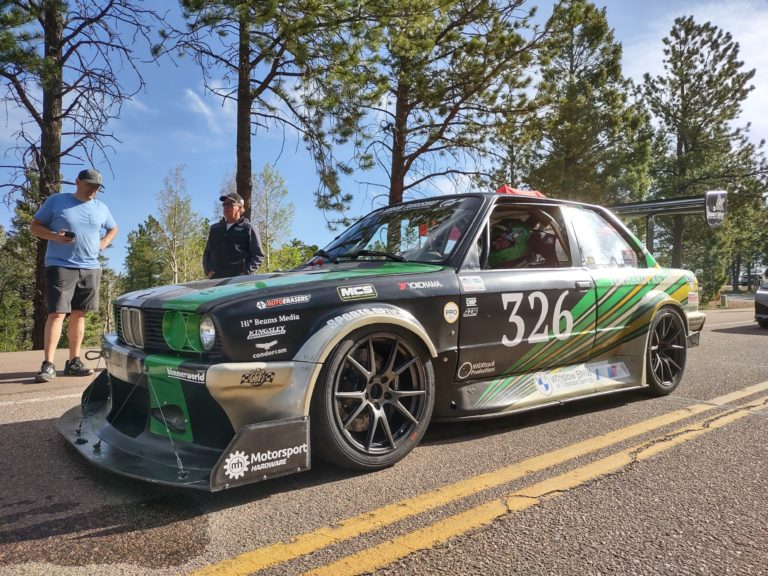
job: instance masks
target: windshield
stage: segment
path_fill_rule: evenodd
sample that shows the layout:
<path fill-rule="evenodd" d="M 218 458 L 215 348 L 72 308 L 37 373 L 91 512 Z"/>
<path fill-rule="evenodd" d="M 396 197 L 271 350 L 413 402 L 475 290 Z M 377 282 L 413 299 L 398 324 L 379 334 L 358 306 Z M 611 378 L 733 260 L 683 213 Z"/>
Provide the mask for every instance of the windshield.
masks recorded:
<path fill-rule="evenodd" d="M 382 259 L 437 263 L 448 259 L 466 232 L 480 205 L 480 199 L 476 197 L 459 198 L 438 198 L 396 205 L 369 214 L 346 231 L 323 250 L 318 251 L 318 256 L 336 262 L 347 260 L 375 260 Z"/>

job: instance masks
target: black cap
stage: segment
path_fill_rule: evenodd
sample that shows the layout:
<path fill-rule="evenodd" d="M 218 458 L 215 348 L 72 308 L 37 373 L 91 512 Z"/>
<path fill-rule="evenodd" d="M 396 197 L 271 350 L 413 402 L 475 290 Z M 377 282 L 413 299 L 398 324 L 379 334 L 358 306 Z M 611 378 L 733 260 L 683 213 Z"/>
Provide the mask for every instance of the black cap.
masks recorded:
<path fill-rule="evenodd" d="M 95 184 L 103 188 L 102 179 L 101 173 L 94 169 L 86 169 L 79 172 L 78 176 L 78 180 L 92 184 Z"/>
<path fill-rule="evenodd" d="M 221 202 L 230 201 L 240 206 L 244 206 L 244 200 L 240 195 L 235 192 L 230 192 L 226 194 L 219 197 Z"/>

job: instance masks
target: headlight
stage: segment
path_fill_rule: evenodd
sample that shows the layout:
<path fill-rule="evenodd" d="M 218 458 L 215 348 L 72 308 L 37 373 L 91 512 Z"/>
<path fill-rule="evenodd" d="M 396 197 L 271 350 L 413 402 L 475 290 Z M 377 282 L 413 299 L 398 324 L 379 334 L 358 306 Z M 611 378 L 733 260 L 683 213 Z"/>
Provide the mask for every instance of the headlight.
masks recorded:
<path fill-rule="evenodd" d="M 216 329 L 213 320 L 209 315 L 205 315 L 201 320 L 199 326 L 199 334 L 201 343 L 204 350 L 209 351 L 214 347 L 216 339 Z"/>

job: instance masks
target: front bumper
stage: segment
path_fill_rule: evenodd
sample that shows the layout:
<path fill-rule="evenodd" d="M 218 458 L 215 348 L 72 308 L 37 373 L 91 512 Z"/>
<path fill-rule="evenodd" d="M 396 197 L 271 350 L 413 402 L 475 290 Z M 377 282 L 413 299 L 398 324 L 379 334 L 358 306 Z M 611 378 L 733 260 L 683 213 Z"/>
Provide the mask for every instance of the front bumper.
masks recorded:
<path fill-rule="evenodd" d="M 706 320 L 706 314 L 699 311 L 693 312 L 686 312 L 688 324 L 687 347 L 693 347 L 698 346 L 700 342 L 700 335 Z"/>
<path fill-rule="evenodd" d="M 124 346 L 112 334 L 104 339 L 101 351 L 107 366 L 83 393 L 81 405 L 66 412 L 56 423 L 60 433 L 91 463 L 122 475 L 162 484 L 214 491 L 309 469 L 309 420 L 305 410 L 307 385 L 315 366 L 309 363 L 230 363 L 209 365 L 187 361 L 173 356 L 148 355 L 142 351 Z"/>

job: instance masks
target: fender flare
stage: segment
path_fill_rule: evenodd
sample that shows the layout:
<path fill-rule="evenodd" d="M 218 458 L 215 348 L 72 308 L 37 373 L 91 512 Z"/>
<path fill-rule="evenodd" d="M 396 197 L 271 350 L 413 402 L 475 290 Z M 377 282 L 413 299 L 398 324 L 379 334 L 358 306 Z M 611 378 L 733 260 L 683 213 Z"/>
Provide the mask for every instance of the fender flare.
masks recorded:
<path fill-rule="evenodd" d="M 408 311 L 396 306 L 385 304 L 373 304 L 365 306 L 361 305 L 348 309 L 338 310 L 324 317 L 320 324 L 320 328 L 309 337 L 295 355 L 292 360 L 314 366 L 306 384 L 303 413 L 308 416 L 310 403 L 316 382 L 324 363 L 338 344 L 352 332 L 360 328 L 371 325 L 388 325 L 400 327 L 410 332 L 421 341 L 432 358 L 436 358 L 438 354 L 436 347 L 420 322 Z"/>

